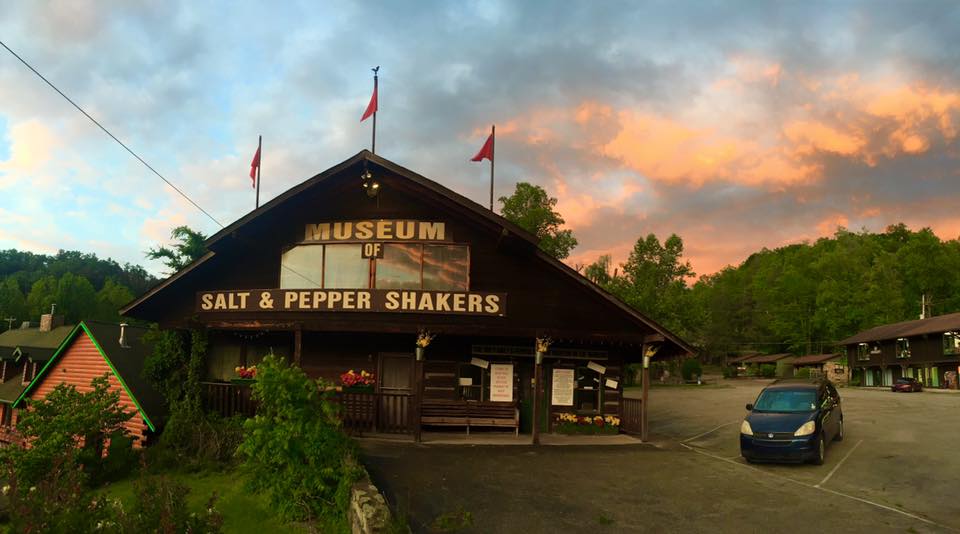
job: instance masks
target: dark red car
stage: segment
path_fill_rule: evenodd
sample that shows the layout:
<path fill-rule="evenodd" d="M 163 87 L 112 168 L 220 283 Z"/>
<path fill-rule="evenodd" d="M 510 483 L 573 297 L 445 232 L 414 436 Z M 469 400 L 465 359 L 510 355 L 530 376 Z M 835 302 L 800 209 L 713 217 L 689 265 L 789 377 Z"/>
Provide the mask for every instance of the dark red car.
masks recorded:
<path fill-rule="evenodd" d="M 891 387 L 891 392 L 918 392 L 922 391 L 922 385 L 916 378 L 905 377 L 901 378 L 898 378 Z"/>

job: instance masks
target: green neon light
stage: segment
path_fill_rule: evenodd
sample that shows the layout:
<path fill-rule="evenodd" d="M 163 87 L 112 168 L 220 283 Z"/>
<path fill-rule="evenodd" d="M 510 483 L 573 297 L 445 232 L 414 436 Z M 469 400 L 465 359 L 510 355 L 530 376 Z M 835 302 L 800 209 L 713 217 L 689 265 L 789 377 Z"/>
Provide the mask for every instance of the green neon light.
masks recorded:
<path fill-rule="evenodd" d="M 43 368 L 13 404 L 15 408 L 27 394 L 32 390 L 34 386 L 44 375 L 48 367 L 53 364 L 68 343 L 73 340 L 78 330 L 82 328 L 83 330 L 91 340 L 108 365 L 112 372 L 133 402 L 151 431 L 156 432 L 156 428 L 150 419 L 144 411 L 136 397 L 129 388 L 108 357 L 93 334 L 89 330 L 85 323 L 82 320 L 67 337 L 55 353 Z"/>

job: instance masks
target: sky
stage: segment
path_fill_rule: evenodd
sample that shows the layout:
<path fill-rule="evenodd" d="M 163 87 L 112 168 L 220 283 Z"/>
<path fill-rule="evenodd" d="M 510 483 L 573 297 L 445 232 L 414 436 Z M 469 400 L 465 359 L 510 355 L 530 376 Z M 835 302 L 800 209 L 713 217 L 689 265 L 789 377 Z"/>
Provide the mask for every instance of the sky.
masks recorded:
<path fill-rule="evenodd" d="M 254 197 L 248 173 L 258 134 L 264 136 L 262 202 L 370 146 L 370 123 L 358 121 L 372 92 L 371 66 L 381 65 L 376 153 L 487 205 L 489 163 L 470 163 L 493 123 L 497 125 L 497 196 L 508 195 L 519 180 L 544 186 L 580 243 L 567 262 L 579 266 L 611 253 L 615 264 L 625 261 L 636 240 L 652 232 L 662 239 L 676 232 L 698 276 L 740 263 L 755 251 L 831 236 L 840 227 L 878 231 L 900 221 L 913 228 L 930 227 L 944 240 L 960 237 L 960 3 L 946 1 L 782 2 L 501 2 L 310 2 L 294 3 L 58 0 L 45 2 L 8 0 L 0 17 L 0 38 L 225 225 L 253 209 Z M 149 247 L 168 242 L 171 229 L 183 223 L 210 235 L 220 228 L 171 190 L 10 55 L 0 49 L 0 247 L 51 253 L 60 249 L 88 251 L 163 273 L 164 267 L 143 257 Z"/>

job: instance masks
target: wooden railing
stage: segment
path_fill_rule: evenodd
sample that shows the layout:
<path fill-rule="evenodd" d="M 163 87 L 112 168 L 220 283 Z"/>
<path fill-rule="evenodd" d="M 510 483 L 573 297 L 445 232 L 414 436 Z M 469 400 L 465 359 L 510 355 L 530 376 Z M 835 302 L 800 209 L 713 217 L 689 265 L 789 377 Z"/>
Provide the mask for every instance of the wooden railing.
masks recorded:
<path fill-rule="evenodd" d="M 340 405 L 340 414 L 344 428 L 348 433 L 357 435 L 370 432 L 412 434 L 414 431 L 413 396 L 407 393 L 346 392 L 338 392 L 330 398 Z M 236 415 L 251 417 L 257 412 L 250 385 L 219 382 L 201 382 L 203 394 L 202 399 L 204 408 L 225 417 Z"/>
<path fill-rule="evenodd" d="M 203 409 L 217 413 L 224 417 L 229 417 L 235 415 L 241 415 L 252 418 L 256 411 L 256 403 L 252 397 L 252 391 L 250 385 L 219 382 L 201 382 Z"/>
<path fill-rule="evenodd" d="M 414 433 L 413 400 L 413 395 L 405 393 L 376 393 L 340 392 L 335 397 L 341 405 L 341 416 L 345 430 L 352 434 L 361 434 L 365 432 L 396 433 L 410 434 Z"/>
<path fill-rule="evenodd" d="M 626 433 L 642 435 L 642 400 L 635 398 L 621 398 L 622 413 L 621 418 L 621 430 Z"/>

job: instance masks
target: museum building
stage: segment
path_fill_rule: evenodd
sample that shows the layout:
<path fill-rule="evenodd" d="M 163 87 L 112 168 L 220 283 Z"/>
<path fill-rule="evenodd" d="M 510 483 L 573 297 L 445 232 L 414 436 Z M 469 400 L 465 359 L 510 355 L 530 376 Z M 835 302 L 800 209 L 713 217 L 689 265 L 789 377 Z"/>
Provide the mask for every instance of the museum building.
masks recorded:
<path fill-rule="evenodd" d="M 345 424 L 364 431 L 409 433 L 419 438 L 422 430 L 505 427 L 516 432 L 548 432 L 566 415 L 623 417 L 623 430 L 640 431 L 634 407 L 625 405 L 623 391 L 626 366 L 648 357 L 669 358 L 693 353 L 689 345 L 660 325 L 626 305 L 565 264 L 541 251 L 534 236 L 472 200 L 366 150 L 346 161 L 299 184 L 207 239 L 206 254 L 123 308 L 121 314 L 176 329 L 205 329 L 208 333 L 206 392 L 209 405 L 224 412 L 249 410 L 249 385 L 238 379 L 236 368 L 253 366 L 269 353 L 285 356 L 312 377 L 322 378 L 341 388 Z M 373 374 L 373 380 L 345 383 L 344 373 Z"/>

